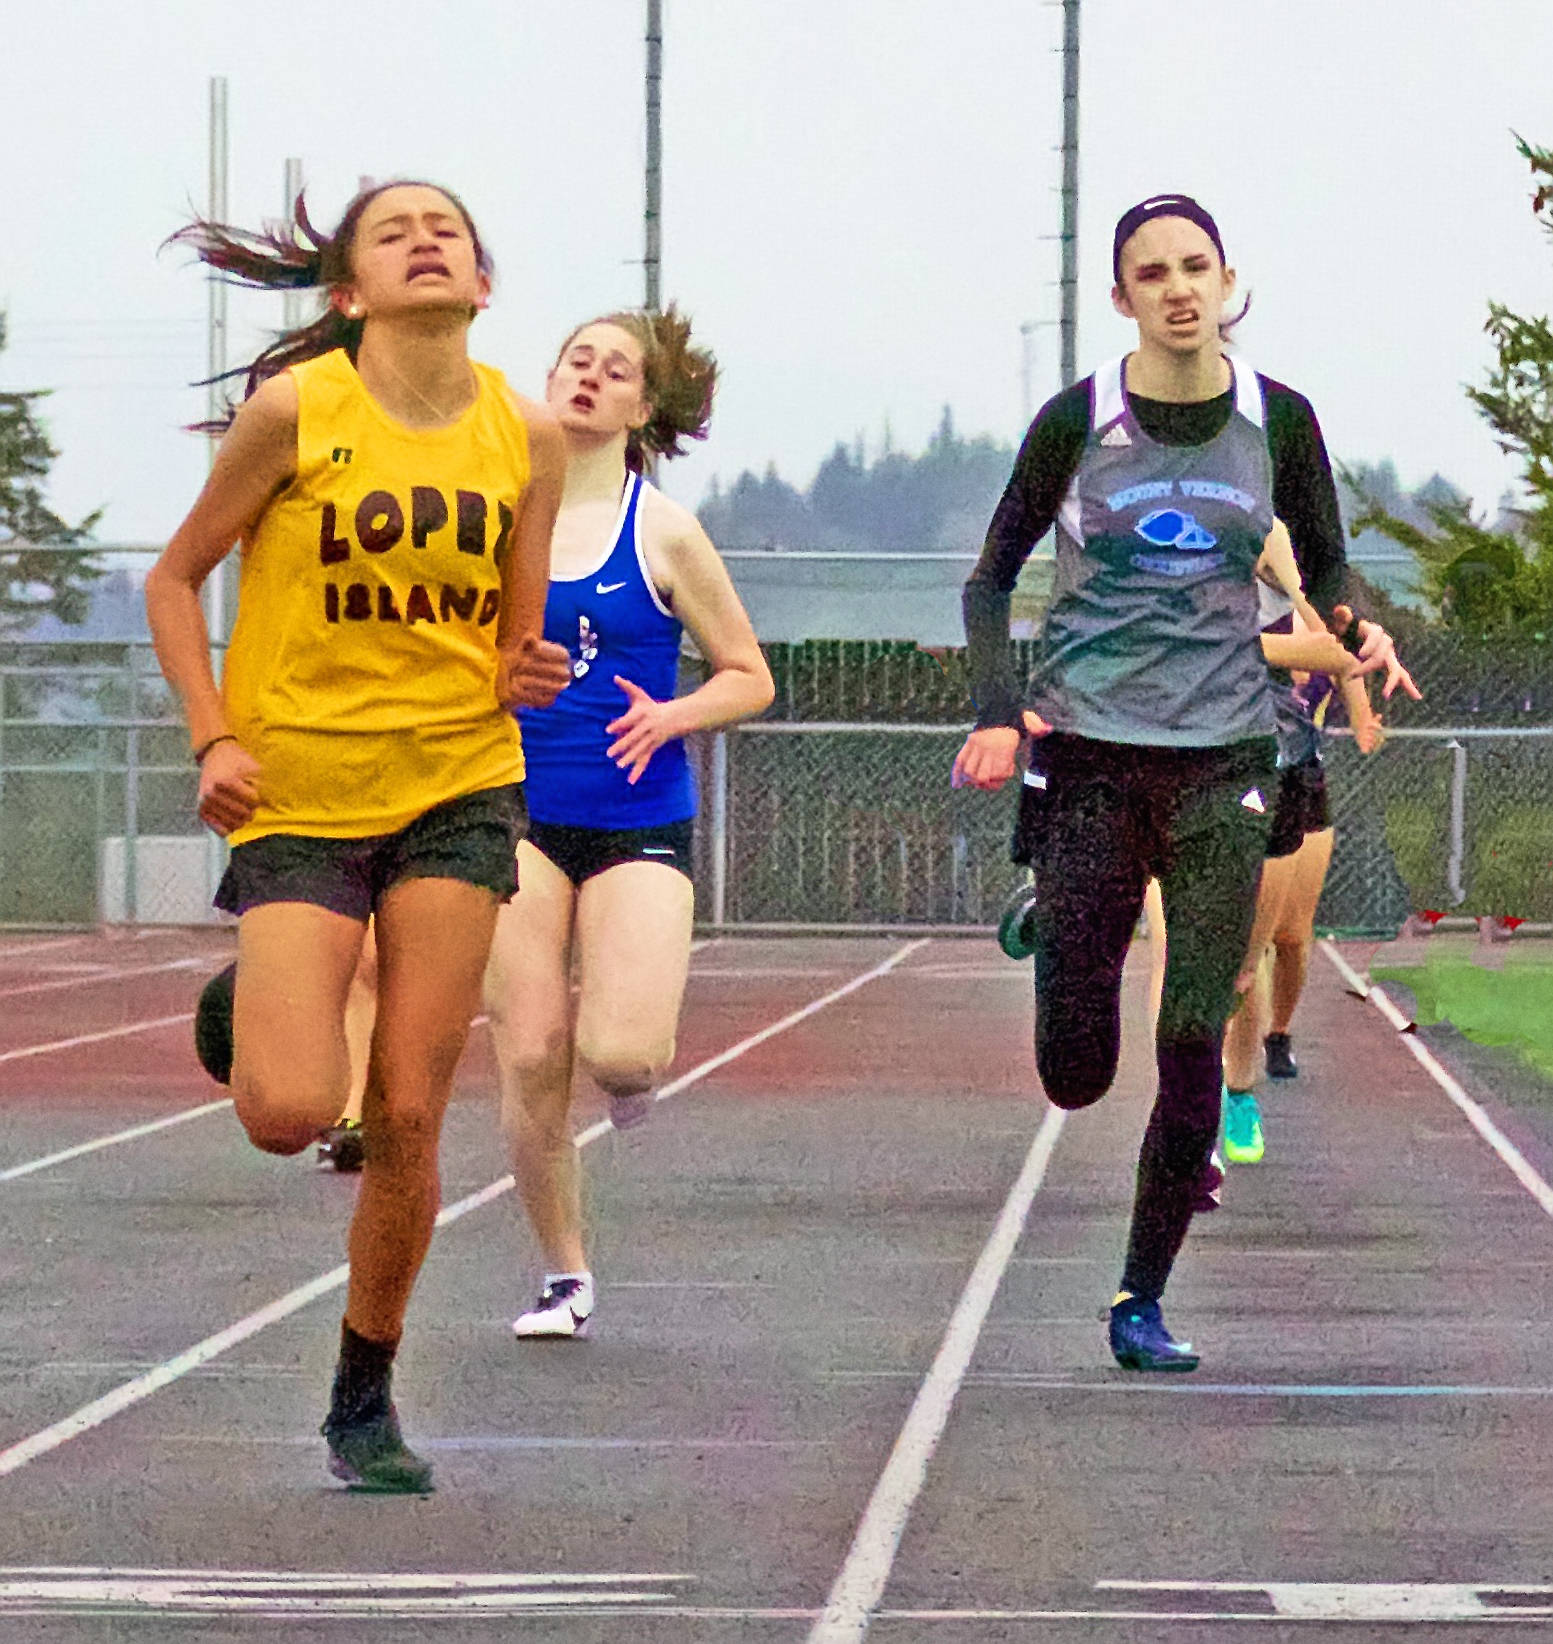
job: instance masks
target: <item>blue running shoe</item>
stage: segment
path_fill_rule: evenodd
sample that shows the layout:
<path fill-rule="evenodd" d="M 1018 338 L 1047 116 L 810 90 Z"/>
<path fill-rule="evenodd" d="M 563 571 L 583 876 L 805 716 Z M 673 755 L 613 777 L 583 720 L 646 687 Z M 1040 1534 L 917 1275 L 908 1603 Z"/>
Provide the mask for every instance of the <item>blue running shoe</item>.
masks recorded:
<path fill-rule="evenodd" d="M 1190 1344 L 1175 1341 L 1164 1326 L 1159 1302 L 1130 1298 L 1112 1305 L 1109 1316 L 1109 1338 L 1111 1350 L 1118 1364 L 1129 1371 L 1188 1372 L 1198 1369 L 1200 1359 Z"/>
<path fill-rule="evenodd" d="M 1228 1162 L 1236 1164 L 1256 1164 L 1264 1158 L 1265 1146 L 1259 1107 L 1255 1095 L 1250 1092 L 1227 1091 L 1225 1095 L 1223 1153 Z"/>

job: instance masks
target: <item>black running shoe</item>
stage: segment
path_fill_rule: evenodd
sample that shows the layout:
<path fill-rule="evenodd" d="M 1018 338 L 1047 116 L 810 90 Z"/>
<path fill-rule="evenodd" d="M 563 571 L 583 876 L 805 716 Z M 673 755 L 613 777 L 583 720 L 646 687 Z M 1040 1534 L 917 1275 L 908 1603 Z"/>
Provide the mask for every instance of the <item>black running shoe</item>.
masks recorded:
<path fill-rule="evenodd" d="M 429 1494 L 434 1490 L 431 1465 L 408 1449 L 403 1440 L 395 1408 L 391 1404 L 384 1415 L 370 1420 L 348 1423 L 326 1420 L 321 1430 L 329 1448 L 328 1472 L 354 1490 L 375 1493 Z"/>
<path fill-rule="evenodd" d="M 1112 1352 L 1121 1368 L 1137 1371 L 1188 1372 L 1197 1370 L 1200 1360 L 1190 1343 L 1176 1343 L 1164 1326 L 1159 1302 L 1130 1298 L 1111 1307 L 1109 1318 L 1109 1339 Z"/>
<path fill-rule="evenodd" d="M 210 1076 L 220 1084 L 230 1085 L 233 1051 L 233 1001 L 236 967 L 235 962 L 216 974 L 207 982 L 198 999 L 194 1024 L 194 1042 L 199 1061 Z"/>
<path fill-rule="evenodd" d="M 319 1141 L 317 1152 L 317 1162 L 321 1168 L 331 1166 L 338 1173 L 352 1173 L 361 1171 L 364 1163 L 363 1129 L 360 1120 L 346 1120 L 325 1131 Z"/>
<path fill-rule="evenodd" d="M 1290 1035 L 1286 1033 L 1269 1033 L 1264 1040 L 1265 1065 L 1268 1076 L 1277 1079 L 1291 1079 L 1297 1077 L 1298 1069 L 1291 1047 Z"/>

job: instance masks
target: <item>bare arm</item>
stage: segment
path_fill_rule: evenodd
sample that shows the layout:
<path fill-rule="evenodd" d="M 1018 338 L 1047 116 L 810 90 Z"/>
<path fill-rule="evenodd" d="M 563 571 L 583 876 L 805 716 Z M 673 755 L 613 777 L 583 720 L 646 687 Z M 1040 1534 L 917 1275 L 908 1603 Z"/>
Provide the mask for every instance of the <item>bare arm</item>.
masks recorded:
<path fill-rule="evenodd" d="M 297 393 L 289 373 L 266 382 L 237 414 L 196 503 L 148 575 L 145 586 L 148 619 L 160 667 L 182 702 L 193 747 L 201 756 L 197 807 L 201 820 L 223 835 L 250 820 L 259 796 L 260 769 L 252 754 L 232 736 L 210 663 L 209 636 L 198 594 L 210 573 L 238 540 L 254 529 L 265 508 L 290 483 L 296 469 Z"/>
<path fill-rule="evenodd" d="M 209 476 L 195 504 L 147 576 L 144 590 L 151 633 L 161 670 L 181 700 L 195 749 L 230 733 L 209 658 L 209 634 L 199 600 L 200 589 L 216 565 L 257 522 L 265 507 L 291 480 L 296 462 L 297 394 L 289 373 L 267 381 L 242 407 L 221 444 Z"/>
<path fill-rule="evenodd" d="M 658 703 L 632 681 L 615 679 L 629 701 L 626 711 L 607 727 L 615 738 L 608 755 L 636 780 L 658 746 L 692 732 L 728 724 L 764 711 L 774 697 L 774 684 L 748 617 L 721 558 L 695 517 L 656 492 L 646 494 L 650 512 L 644 521 L 647 558 L 660 594 L 672 607 L 712 670 L 709 678 L 692 693 Z"/>
<path fill-rule="evenodd" d="M 531 469 L 502 567 L 502 602 L 498 625 L 498 696 L 503 706 L 544 706 L 552 702 L 570 679 L 569 659 L 564 648 L 543 641 L 544 613 L 550 573 L 551 541 L 564 483 L 567 457 L 559 426 L 546 408 L 512 397 L 527 426 Z"/>

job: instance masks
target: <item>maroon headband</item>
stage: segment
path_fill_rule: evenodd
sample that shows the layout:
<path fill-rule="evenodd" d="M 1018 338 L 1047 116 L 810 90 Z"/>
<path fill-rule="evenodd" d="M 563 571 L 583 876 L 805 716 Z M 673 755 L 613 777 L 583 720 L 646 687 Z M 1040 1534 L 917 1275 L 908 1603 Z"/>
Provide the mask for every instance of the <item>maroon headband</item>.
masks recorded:
<path fill-rule="evenodd" d="M 1227 264 L 1222 239 L 1213 217 L 1191 197 L 1179 194 L 1165 194 L 1152 197 L 1132 207 L 1118 220 L 1113 241 L 1113 276 L 1115 283 L 1120 284 L 1121 253 L 1125 243 L 1147 222 L 1159 217 L 1171 216 L 1184 218 L 1196 224 L 1208 235 L 1218 252 L 1222 264 Z"/>

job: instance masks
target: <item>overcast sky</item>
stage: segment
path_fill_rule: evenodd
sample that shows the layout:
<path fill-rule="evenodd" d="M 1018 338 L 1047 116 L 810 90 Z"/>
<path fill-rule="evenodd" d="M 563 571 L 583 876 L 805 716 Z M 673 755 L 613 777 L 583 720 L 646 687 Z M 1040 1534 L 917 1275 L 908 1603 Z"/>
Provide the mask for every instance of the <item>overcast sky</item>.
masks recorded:
<path fill-rule="evenodd" d="M 247 225 L 280 214 L 285 157 L 301 157 L 315 218 L 332 223 L 361 175 L 426 175 L 462 191 L 499 263 L 496 300 L 472 333 L 472 348 L 531 394 L 571 325 L 641 295 L 644 0 L 390 0 L 322 6 L 285 0 L 58 0 L 9 10 L 0 57 L 8 161 L 0 292 L 10 331 L 0 388 L 55 387 L 46 415 L 61 451 L 51 497 L 69 518 L 104 505 L 103 541 L 163 540 L 190 504 L 206 467 L 202 442 L 179 428 L 202 414 L 206 297 L 200 273 L 158 243 L 206 201 L 208 77 L 229 77 L 232 218 Z M 801 486 L 838 438 L 919 450 L 948 403 L 961 430 L 1016 442 L 1022 429 L 1021 324 L 1056 319 L 1061 9 L 1022 0 L 664 0 L 664 290 L 688 309 L 725 370 L 710 442 L 663 475 L 667 490 L 694 505 L 712 479 L 770 463 Z M 1534 224 L 1511 129 L 1553 146 L 1553 0 L 1194 0 L 1088 0 L 1083 13 L 1080 371 L 1127 347 L 1132 330 L 1109 309 L 1111 224 L 1135 200 L 1166 189 L 1195 193 L 1215 214 L 1255 309 L 1238 337 L 1243 354 L 1312 398 L 1335 456 L 1396 460 L 1405 484 L 1441 471 L 1489 506 L 1515 475 L 1462 395 L 1491 358 L 1481 329 L 1490 297 L 1539 314 L 1549 309 L 1553 248 Z M 233 294 L 233 358 L 248 358 L 279 318 L 279 298 Z M 1036 332 L 1035 403 L 1057 387 L 1057 338 L 1051 327 Z"/>

